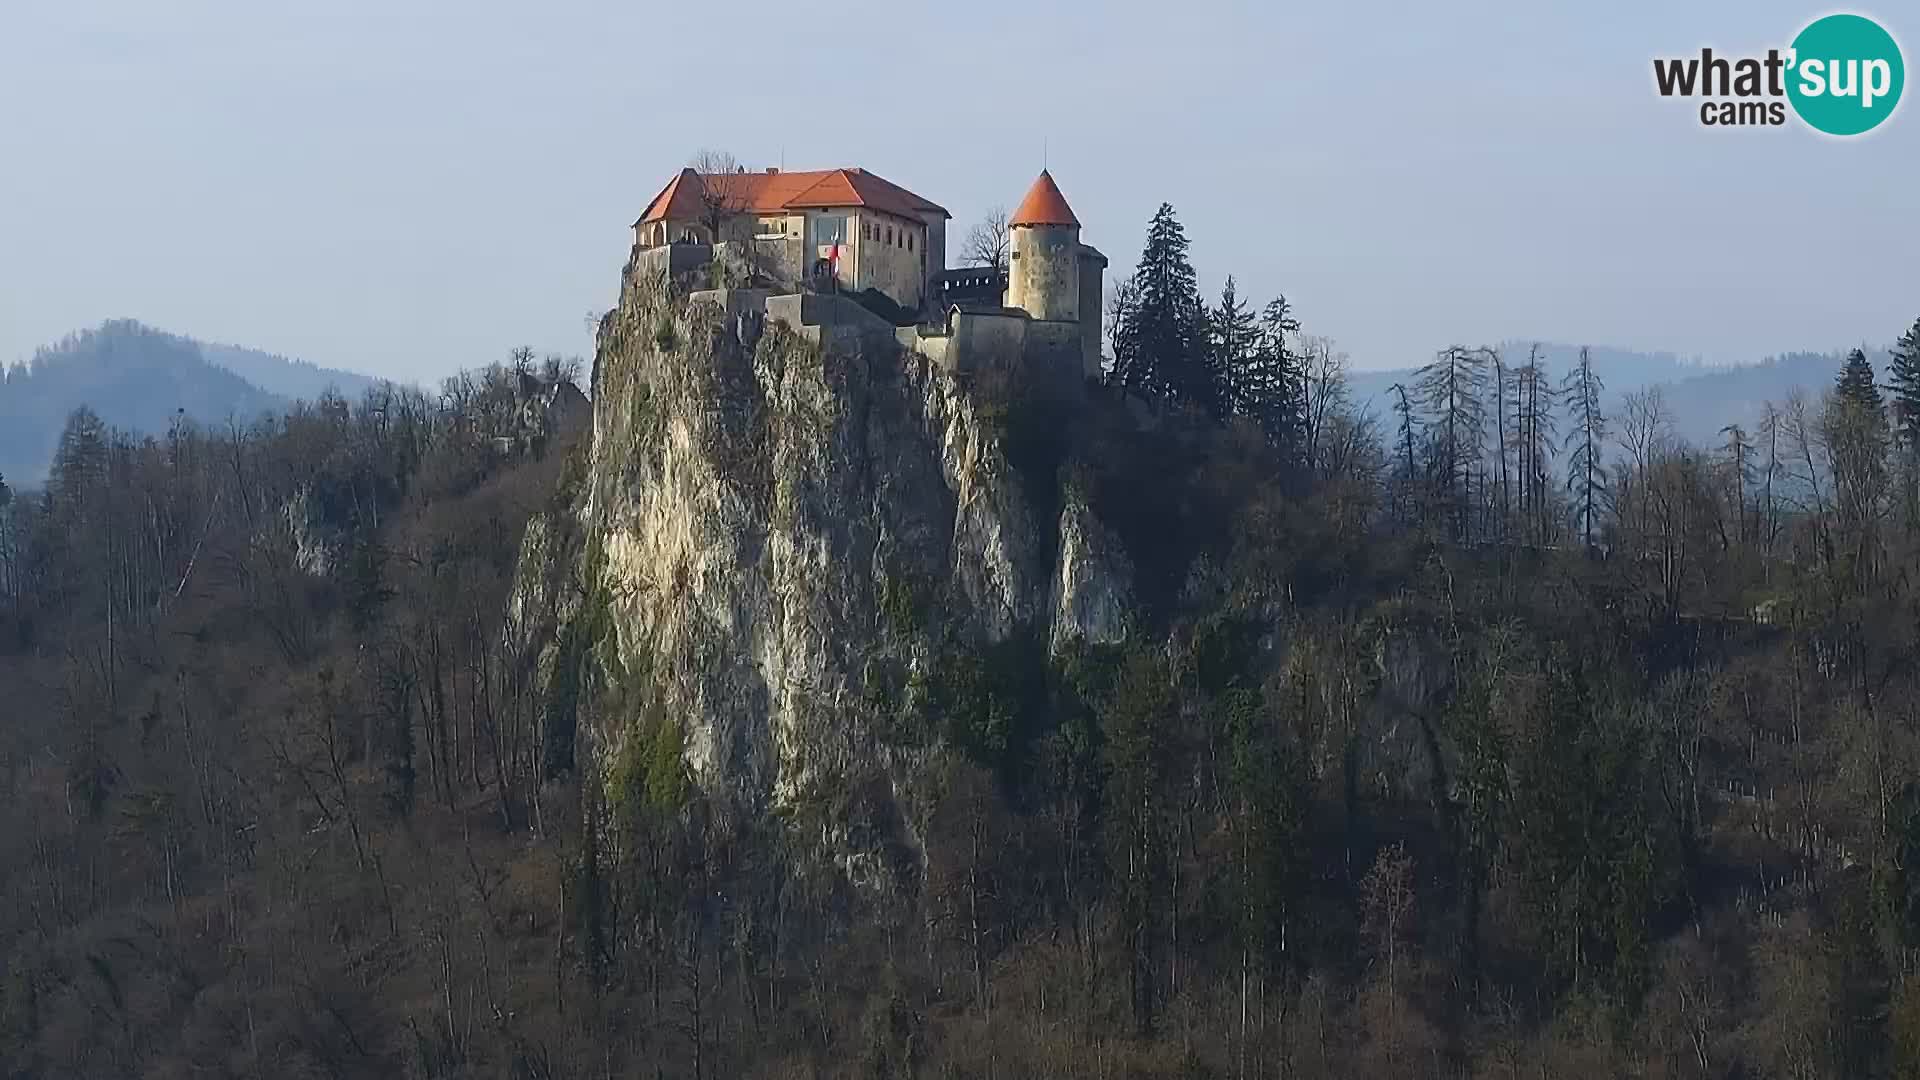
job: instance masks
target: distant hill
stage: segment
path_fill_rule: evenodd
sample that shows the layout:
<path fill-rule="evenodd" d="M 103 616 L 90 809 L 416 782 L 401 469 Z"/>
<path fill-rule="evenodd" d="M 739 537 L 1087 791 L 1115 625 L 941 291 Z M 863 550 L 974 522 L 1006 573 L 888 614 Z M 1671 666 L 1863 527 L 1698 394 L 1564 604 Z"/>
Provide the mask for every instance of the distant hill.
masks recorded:
<path fill-rule="evenodd" d="M 1594 364 L 1609 392 L 1617 394 L 1656 383 L 1671 383 L 1718 369 L 1665 352 L 1642 352 L 1607 346 L 1592 346 L 1589 350 Z M 1414 368 L 1353 372 L 1351 380 L 1356 400 L 1370 404 L 1384 415 L 1390 404 L 1390 390 L 1395 383 L 1408 382 L 1414 377 Z M 1542 361 L 1556 382 L 1578 361 L 1580 346 L 1555 343 L 1539 343 Z M 1516 366 L 1524 364 L 1534 343 L 1521 341 L 1506 341 L 1495 346 L 1506 363 Z"/>
<path fill-rule="evenodd" d="M 83 404 L 93 409 L 108 425 L 145 434 L 161 434 L 181 413 L 202 423 L 222 423 L 232 416 L 245 420 L 286 408 L 295 399 L 312 399 L 331 389 L 352 400 L 380 380 L 238 346 L 206 343 L 157 330 L 131 320 L 114 320 L 39 350 L 31 361 L 0 372 L 0 475 L 15 486 L 38 485 L 44 478 L 67 415 Z"/>
<path fill-rule="evenodd" d="M 200 421 L 217 422 L 231 416 L 248 418 L 285 407 L 287 399 L 259 388 L 229 369 L 208 362 L 198 342 L 126 321 L 112 321 L 39 350 L 31 361 L 0 372 L 0 472 L 12 485 L 38 485 L 44 477 L 68 414 L 83 404 L 90 407 L 112 426 L 144 433 L 162 433 L 181 412 Z"/>
<path fill-rule="evenodd" d="M 368 389 L 383 381 L 359 373 L 320 367 L 310 363 L 233 345 L 201 343 L 199 347 L 206 360 L 240 376 L 261 390 L 290 399 L 313 399 L 331 390 L 350 400 L 357 399 Z"/>
<path fill-rule="evenodd" d="M 1738 423 L 1753 431 L 1767 402 L 1781 403 L 1797 388 L 1814 395 L 1832 384 L 1845 355 L 1845 349 L 1828 354 L 1791 353 L 1753 364 L 1713 366 L 1667 353 L 1646 353 L 1610 347 L 1592 347 L 1589 354 L 1606 390 L 1603 408 L 1617 414 L 1624 394 L 1654 385 L 1661 385 L 1678 435 L 1697 445 L 1718 444 L 1722 428 Z M 1392 385 L 1414 379 L 1414 369 L 1354 372 L 1350 380 L 1356 401 L 1373 409 L 1384 424 L 1391 424 Z M 1580 347 L 1561 344 L 1542 344 L 1542 359 L 1556 382 L 1576 363 Z M 1524 364 L 1530 343 L 1510 342 L 1497 346 L 1509 364 Z M 1888 358 L 1886 350 L 1868 350 L 1869 357 L 1884 380 Z"/>
<path fill-rule="evenodd" d="M 1770 358 L 1757 364 L 1711 369 L 1699 374 L 1664 384 L 1663 392 L 1679 434 L 1697 445 L 1711 445 L 1725 441 L 1720 432 L 1729 425 L 1740 424 L 1751 434 L 1757 431 L 1766 403 L 1783 404 L 1797 388 L 1816 398 L 1822 391 L 1833 385 L 1848 350 L 1837 350 L 1831 353 L 1792 353 Z M 1886 381 L 1890 356 L 1885 349 L 1867 349 L 1867 355 L 1882 383 Z"/>

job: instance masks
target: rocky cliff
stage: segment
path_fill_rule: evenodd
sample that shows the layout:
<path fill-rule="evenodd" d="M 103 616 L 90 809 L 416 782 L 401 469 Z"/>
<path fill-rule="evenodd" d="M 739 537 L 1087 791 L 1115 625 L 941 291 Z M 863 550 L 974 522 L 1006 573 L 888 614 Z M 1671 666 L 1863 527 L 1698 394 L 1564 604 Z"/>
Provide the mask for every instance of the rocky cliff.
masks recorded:
<path fill-rule="evenodd" d="M 873 335 L 845 340 L 772 321 L 741 319 L 659 275 L 629 267 L 619 306 L 602 320 L 595 363 L 592 437 L 554 510 L 529 528 L 508 623 L 562 728 L 578 723 L 578 765 L 611 786 L 677 755 L 693 779 L 723 803 L 748 813 L 793 802 L 816 778 L 880 761 L 895 795 L 940 740 L 884 740 L 880 731 L 921 707 L 940 657 L 1017 638 L 1043 650 L 1123 639 L 1133 618 L 1130 561 L 1061 469 L 1070 451 L 1043 430 L 1052 423 L 1035 398 L 1069 409 L 1072 402 L 1017 377 L 967 378 Z"/>

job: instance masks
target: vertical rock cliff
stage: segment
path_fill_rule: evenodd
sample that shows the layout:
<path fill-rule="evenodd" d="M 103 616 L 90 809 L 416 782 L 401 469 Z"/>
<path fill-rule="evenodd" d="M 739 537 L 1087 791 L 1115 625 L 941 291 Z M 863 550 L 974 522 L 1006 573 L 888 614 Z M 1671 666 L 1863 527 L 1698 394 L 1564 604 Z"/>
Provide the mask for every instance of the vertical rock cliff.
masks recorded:
<path fill-rule="evenodd" d="M 869 336 L 854 342 L 731 314 L 720 304 L 629 266 L 619 306 L 602 321 L 595 365 L 591 453 L 571 465 L 563 506 L 529 528 L 508 626 L 542 685 L 553 726 L 578 729 L 578 767 L 613 784 L 627 763 L 679 754 L 695 781 L 724 804 L 749 812 L 791 801 L 819 772 L 858 765 L 900 783 L 937 740 L 900 753 L 876 731 L 876 718 L 913 710 L 929 664 L 954 643 L 983 647 L 1018 636 L 1044 649 L 1121 640 L 1133 620 L 1129 558 L 1069 482 L 1053 414 L 1035 406 L 1043 392 L 1055 411 L 1072 405 L 1015 370 L 977 378 L 949 373 L 918 354 Z"/>

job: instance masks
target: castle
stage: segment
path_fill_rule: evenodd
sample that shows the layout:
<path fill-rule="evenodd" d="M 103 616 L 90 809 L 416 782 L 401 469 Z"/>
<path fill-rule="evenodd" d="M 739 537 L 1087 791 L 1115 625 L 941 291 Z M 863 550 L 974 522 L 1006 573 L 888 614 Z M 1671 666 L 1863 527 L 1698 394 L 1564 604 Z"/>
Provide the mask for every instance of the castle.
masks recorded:
<path fill-rule="evenodd" d="M 654 197 L 634 224 L 637 266 L 677 275 L 728 259 L 744 267 L 751 288 L 708 291 L 701 295 L 738 316 L 752 310 L 817 340 L 871 344 L 883 334 L 951 370 L 1018 363 L 1028 368 L 1099 376 L 1105 256 L 1080 240 L 1080 224 L 1049 172 L 1042 170 L 1008 221 L 1007 266 L 949 269 L 945 265 L 947 210 L 862 168 L 823 171 L 702 174 L 685 168 Z"/>

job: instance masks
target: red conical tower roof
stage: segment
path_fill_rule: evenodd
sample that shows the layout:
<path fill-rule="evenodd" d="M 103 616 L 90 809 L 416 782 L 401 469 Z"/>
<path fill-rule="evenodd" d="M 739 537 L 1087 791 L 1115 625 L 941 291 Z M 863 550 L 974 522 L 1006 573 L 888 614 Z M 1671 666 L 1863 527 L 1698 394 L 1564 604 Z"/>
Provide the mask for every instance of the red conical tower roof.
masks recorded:
<path fill-rule="evenodd" d="M 1009 226 L 1066 226 L 1079 227 L 1080 224 L 1048 171 L 1044 170 L 1034 182 L 1009 221 Z"/>

